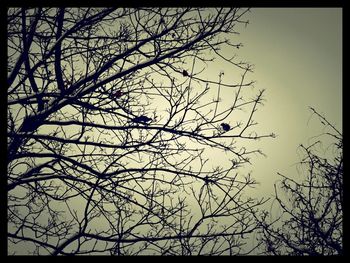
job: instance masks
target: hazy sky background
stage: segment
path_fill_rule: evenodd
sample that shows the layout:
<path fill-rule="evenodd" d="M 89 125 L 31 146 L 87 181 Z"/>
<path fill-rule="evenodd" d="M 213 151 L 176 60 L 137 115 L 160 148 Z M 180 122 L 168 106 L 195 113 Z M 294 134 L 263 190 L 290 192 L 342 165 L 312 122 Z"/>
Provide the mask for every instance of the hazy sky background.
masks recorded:
<path fill-rule="evenodd" d="M 263 196 L 273 190 L 273 182 L 278 179 L 277 172 L 292 176 L 297 172 L 295 164 L 299 159 L 296 149 L 301 142 L 307 144 L 309 137 L 322 133 L 316 117 L 311 118 L 311 112 L 307 107 L 312 106 L 320 113 L 324 114 L 338 129 L 342 130 L 342 9 L 338 8 L 253 8 L 248 16 L 250 23 L 246 28 L 240 31 L 239 39 L 245 46 L 239 50 L 239 56 L 255 65 L 254 78 L 258 82 L 254 85 L 260 89 L 266 89 L 265 98 L 265 104 L 258 112 L 255 118 L 259 123 L 259 129 L 267 132 L 272 131 L 277 134 L 277 138 L 263 140 L 258 144 L 267 155 L 267 157 L 252 158 L 253 164 L 252 170 L 256 179 L 262 183 L 257 192 Z"/>

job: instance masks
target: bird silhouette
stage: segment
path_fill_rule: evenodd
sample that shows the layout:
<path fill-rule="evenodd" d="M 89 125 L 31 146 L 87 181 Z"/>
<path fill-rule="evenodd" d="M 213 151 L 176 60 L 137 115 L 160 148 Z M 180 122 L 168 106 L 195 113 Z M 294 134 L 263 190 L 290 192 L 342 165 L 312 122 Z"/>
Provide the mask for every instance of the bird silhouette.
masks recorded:
<path fill-rule="evenodd" d="M 182 73 L 184 77 L 188 77 L 189 75 L 187 71 L 185 70 L 184 69 Z"/>
<path fill-rule="evenodd" d="M 38 115 L 36 116 L 32 116 L 26 117 L 24 121 L 23 122 L 21 130 L 23 132 L 32 132 L 36 130 L 40 125 L 40 121 L 42 121 L 40 117 Z"/>
<path fill-rule="evenodd" d="M 231 127 L 230 126 L 229 124 L 225 123 L 221 123 L 221 125 L 224 131 L 229 131 Z"/>
<path fill-rule="evenodd" d="M 123 94 L 123 92 L 119 90 L 117 90 L 113 95 L 114 98 L 120 98 Z"/>
<path fill-rule="evenodd" d="M 148 123 L 152 121 L 152 119 L 146 116 L 139 116 L 132 119 L 132 121 L 136 123 Z"/>
<path fill-rule="evenodd" d="M 30 132 L 34 130 L 36 128 L 35 121 L 27 119 L 23 122 L 22 129 L 22 130 L 26 132 Z"/>

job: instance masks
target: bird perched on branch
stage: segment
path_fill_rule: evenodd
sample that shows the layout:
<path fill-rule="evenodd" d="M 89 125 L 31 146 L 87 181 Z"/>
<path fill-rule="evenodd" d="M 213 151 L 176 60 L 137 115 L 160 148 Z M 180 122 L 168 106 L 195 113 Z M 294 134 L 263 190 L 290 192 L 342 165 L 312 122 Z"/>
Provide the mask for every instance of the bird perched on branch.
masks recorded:
<path fill-rule="evenodd" d="M 185 70 L 184 69 L 182 73 L 184 77 L 188 77 L 189 75 L 187 71 Z"/>
<path fill-rule="evenodd" d="M 147 124 L 152 121 L 152 119 L 146 116 L 139 116 L 132 119 L 132 121 L 136 123 L 142 123 Z"/>
<path fill-rule="evenodd" d="M 22 131 L 26 132 L 30 132 L 34 131 L 37 127 L 35 120 L 35 119 L 29 117 L 25 119 L 22 125 Z"/>
<path fill-rule="evenodd" d="M 229 131 L 230 129 L 231 128 L 229 124 L 225 123 L 221 123 L 221 126 L 224 131 Z"/>
<path fill-rule="evenodd" d="M 117 90 L 113 95 L 112 93 L 112 97 L 118 99 L 116 98 L 121 98 L 119 97 L 123 96 L 123 92 L 121 90 Z"/>

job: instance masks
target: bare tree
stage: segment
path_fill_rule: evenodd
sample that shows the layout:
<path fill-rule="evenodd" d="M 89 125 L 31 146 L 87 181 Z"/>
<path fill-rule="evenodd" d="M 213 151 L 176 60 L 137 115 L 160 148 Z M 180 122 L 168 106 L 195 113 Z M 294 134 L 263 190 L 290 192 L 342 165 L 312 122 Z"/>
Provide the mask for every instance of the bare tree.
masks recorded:
<path fill-rule="evenodd" d="M 81 255 L 86 254 L 136 255 L 141 254 L 179 255 L 208 254 L 243 254 L 244 237 L 256 229 L 253 213 L 263 201 L 243 196 L 244 189 L 255 184 L 252 176 L 239 173 L 236 169 L 249 162 L 250 155 L 262 152 L 247 146 L 249 142 L 274 135 L 258 135 L 253 129 L 257 123 L 253 118 L 258 106 L 263 101 L 263 90 L 256 92 L 247 74 L 252 71 L 252 66 L 237 59 L 235 55 L 229 58 L 220 53 L 222 48 L 231 48 L 232 55 L 242 44 L 233 42 L 237 27 L 249 23 L 242 18 L 250 10 L 231 8 L 8 8 L 8 254 Z M 221 59 L 230 73 L 239 76 L 234 83 L 224 83 L 224 71 L 215 79 L 207 78 L 207 70 L 213 59 Z M 210 162 L 210 156 L 220 153 L 221 164 Z M 222 98 L 222 89 L 232 95 Z"/>
<path fill-rule="evenodd" d="M 322 134 L 314 138 L 310 146 L 299 145 L 304 158 L 300 161 L 300 168 L 302 179 L 287 177 L 281 174 L 282 179 L 279 186 L 275 185 L 275 198 L 282 214 L 272 221 L 268 219 L 268 213 L 265 211 L 261 220 L 259 220 L 261 225 L 261 239 L 265 246 L 264 253 L 275 255 L 342 255 L 343 253 L 343 177 L 343 142 L 342 133 L 337 130 L 327 119 L 312 108 L 311 111 L 318 116 L 321 123 L 324 127 Z"/>

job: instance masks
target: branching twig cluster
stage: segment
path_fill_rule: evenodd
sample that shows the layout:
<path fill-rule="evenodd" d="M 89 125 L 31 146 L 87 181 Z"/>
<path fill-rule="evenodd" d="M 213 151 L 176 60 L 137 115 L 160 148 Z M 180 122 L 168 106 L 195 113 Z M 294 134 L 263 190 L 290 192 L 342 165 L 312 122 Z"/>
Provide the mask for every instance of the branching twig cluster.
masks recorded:
<path fill-rule="evenodd" d="M 239 48 L 242 44 L 230 42 L 238 24 L 247 23 L 242 20 L 247 9 L 225 8 L 208 9 L 190 8 L 8 8 L 8 221 L 9 253 L 67 255 L 110 253 L 114 255 L 141 254 L 239 254 L 245 237 L 257 227 L 252 215 L 262 200 L 244 198 L 243 190 L 255 183 L 251 176 L 241 176 L 236 170 L 249 161 L 249 156 L 260 151 L 243 147 L 245 140 L 255 140 L 273 135 L 258 135 L 253 129 L 257 123 L 252 118 L 263 98 L 263 90 L 250 99 L 253 82 L 246 80 L 247 73 L 253 71 L 249 64 L 221 56 L 232 69 L 240 72 L 241 78 L 235 83 L 225 83 L 220 74 L 219 80 L 205 78 L 206 65 L 219 55 L 221 47 Z M 224 151 L 223 165 L 213 167 L 209 160 L 210 151 Z M 221 91 L 213 100 L 210 90 L 219 88 L 229 90 L 228 107 L 222 107 Z M 233 116 L 238 121 L 224 130 L 220 124 Z"/>
<path fill-rule="evenodd" d="M 271 221 L 267 212 L 264 212 L 262 218 L 258 220 L 261 226 L 261 239 L 265 246 L 264 253 L 275 255 L 343 255 L 343 213 L 344 209 L 343 186 L 343 143 L 342 134 L 323 116 L 312 108 L 310 109 L 319 119 L 325 130 L 312 144 L 308 146 L 300 145 L 303 157 L 300 163 L 300 168 L 302 180 L 295 178 L 287 177 L 281 174 L 282 179 L 279 185 L 275 185 L 275 196 L 282 214 L 272 221 Z"/>

